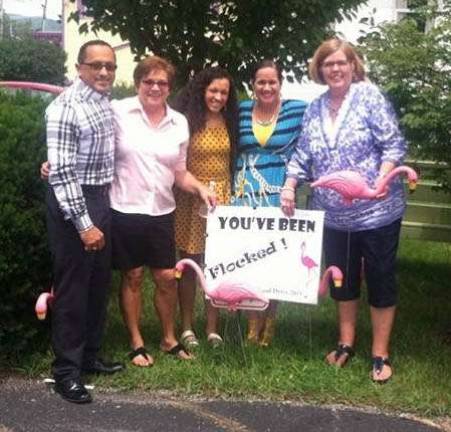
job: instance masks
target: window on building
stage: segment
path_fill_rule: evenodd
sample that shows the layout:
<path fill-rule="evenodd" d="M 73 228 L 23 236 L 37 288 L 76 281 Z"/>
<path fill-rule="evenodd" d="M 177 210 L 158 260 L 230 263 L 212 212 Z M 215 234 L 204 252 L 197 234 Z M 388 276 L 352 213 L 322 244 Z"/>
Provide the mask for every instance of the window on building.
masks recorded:
<path fill-rule="evenodd" d="M 418 27 L 423 31 L 427 31 L 428 27 L 428 23 L 426 21 L 416 10 L 421 7 L 427 5 L 428 0 L 396 0 L 396 18 L 397 22 L 398 22 L 406 18 L 410 18 L 414 19 L 417 23 Z"/>

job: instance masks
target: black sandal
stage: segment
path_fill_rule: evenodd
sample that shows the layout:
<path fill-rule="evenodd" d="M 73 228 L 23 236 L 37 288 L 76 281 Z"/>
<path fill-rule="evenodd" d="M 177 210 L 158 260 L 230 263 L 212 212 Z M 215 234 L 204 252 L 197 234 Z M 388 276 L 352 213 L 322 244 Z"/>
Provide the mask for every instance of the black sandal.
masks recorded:
<path fill-rule="evenodd" d="M 352 347 L 346 344 L 339 344 L 335 349 L 335 355 L 334 353 L 335 362 L 337 362 L 344 354 L 346 357 L 344 361 L 340 367 L 344 367 L 351 357 L 352 358 L 355 354 L 355 353 Z"/>
<path fill-rule="evenodd" d="M 128 355 L 131 361 L 136 357 L 141 355 L 149 361 L 149 358 L 150 354 L 146 349 L 144 346 L 143 346 L 136 348 L 137 349 L 131 351 Z M 143 367 L 152 367 L 154 363 L 150 363 L 146 366 L 140 366 Z"/>
<path fill-rule="evenodd" d="M 380 384 L 384 384 L 388 382 L 391 378 L 393 374 L 393 371 L 391 363 L 388 357 L 384 357 L 376 356 L 372 358 L 372 364 L 373 368 L 371 374 L 371 378 L 373 382 Z M 388 366 L 392 369 L 392 374 L 387 378 L 383 380 L 375 380 L 373 376 L 374 374 L 379 375 L 382 371 L 384 365 Z"/>
<path fill-rule="evenodd" d="M 190 360 L 193 358 L 191 354 L 185 347 L 182 343 L 178 343 L 173 347 L 169 350 L 163 350 L 164 353 L 174 357 L 180 360 Z M 186 359 L 180 356 L 180 352 L 185 354 L 190 357 L 186 358 Z"/>

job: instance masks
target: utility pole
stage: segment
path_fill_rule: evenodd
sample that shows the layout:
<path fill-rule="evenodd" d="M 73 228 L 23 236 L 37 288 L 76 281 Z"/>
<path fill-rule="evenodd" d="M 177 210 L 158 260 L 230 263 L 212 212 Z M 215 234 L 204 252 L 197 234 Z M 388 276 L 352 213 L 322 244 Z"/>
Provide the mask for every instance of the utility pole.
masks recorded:
<path fill-rule="evenodd" d="M 47 1 L 49 0 L 44 0 L 44 3 L 42 4 L 43 12 L 42 22 L 41 26 L 41 30 L 42 32 L 45 31 L 46 14 L 47 6 Z M 0 0 L 1 1 L 3 0 Z"/>
<path fill-rule="evenodd" d="M 4 39 L 3 38 L 4 19 L 3 1 L 4 0 L 0 0 L 0 40 Z"/>

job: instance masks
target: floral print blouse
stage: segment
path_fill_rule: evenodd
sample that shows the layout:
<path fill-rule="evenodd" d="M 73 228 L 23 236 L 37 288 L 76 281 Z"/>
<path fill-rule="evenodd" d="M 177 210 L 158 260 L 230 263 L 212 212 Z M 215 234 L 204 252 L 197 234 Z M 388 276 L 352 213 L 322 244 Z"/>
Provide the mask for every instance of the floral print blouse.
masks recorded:
<path fill-rule="evenodd" d="M 303 121 L 303 130 L 287 168 L 287 176 L 296 179 L 300 182 L 316 180 L 321 176 L 340 170 L 357 170 L 366 180 L 370 186 L 374 186 L 382 162 L 389 161 L 398 165 L 402 162 L 407 150 L 407 145 L 400 131 L 395 113 L 390 103 L 376 86 L 367 82 L 352 83 L 333 124 L 330 119 L 328 107 L 330 95 L 328 91 L 313 101 L 307 109 Z M 338 193 L 329 189 L 314 188 L 311 202 L 312 208 L 326 211 L 325 225 L 334 229 L 348 231 L 356 231 L 372 229 L 387 225 L 403 216 L 405 208 L 405 199 L 402 181 L 398 178 L 391 183 L 389 192 L 385 198 L 370 200 L 366 199 L 356 200 L 350 205 L 346 205 Z"/>

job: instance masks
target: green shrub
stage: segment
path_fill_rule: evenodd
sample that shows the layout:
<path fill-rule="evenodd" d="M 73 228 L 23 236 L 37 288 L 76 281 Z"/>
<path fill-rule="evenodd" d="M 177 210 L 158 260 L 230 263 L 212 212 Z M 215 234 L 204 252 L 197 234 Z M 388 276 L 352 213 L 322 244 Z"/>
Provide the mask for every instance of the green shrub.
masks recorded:
<path fill-rule="evenodd" d="M 451 167 L 451 152 L 449 151 L 451 136 L 451 2 L 443 2 L 443 7 L 437 8 L 437 2 L 420 2 L 422 6 L 414 6 L 408 17 L 397 23 L 384 23 L 370 30 L 360 41 L 360 47 L 367 60 L 370 72 L 370 78 L 387 92 L 398 112 L 401 126 L 409 143 L 409 153 L 412 158 L 446 163 Z M 441 185 L 442 190 L 451 194 L 451 181 L 446 170 L 439 168 L 431 172 L 434 180 Z M 425 32 L 424 27 L 425 22 L 433 23 L 435 19 L 435 24 Z"/>
<path fill-rule="evenodd" d="M 134 96 L 136 95 L 136 91 L 134 87 L 132 86 L 127 85 L 123 83 L 121 83 L 112 87 L 111 97 L 114 99 L 118 99 L 119 100 L 128 97 Z"/>
<path fill-rule="evenodd" d="M 50 258 L 47 245 L 44 198 L 45 192 L 45 183 L 39 179 L 39 166 L 46 157 L 44 111 L 46 104 L 41 98 L 28 96 L 22 92 L 11 94 L 0 92 L 0 177 L 1 181 L 0 194 L 0 283 L 2 299 L 0 303 L 0 357 L 13 358 L 25 350 L 36 346 L 34 342 L 39 341 L 45 327 L 38 322 L 34 314 L 34 303 L 39 292 L 48 286 L 50 271 Z"/>
<path fill-rule="evenodd" d="M 65 78 L 65 65 L 66 54 L 61 48 L 48 42 L 38 41 L 31 39 L 17 40 L 6 39 L 0 42 L 0 80 L 34 81 L 59 85 L 63 85 Z"/>

